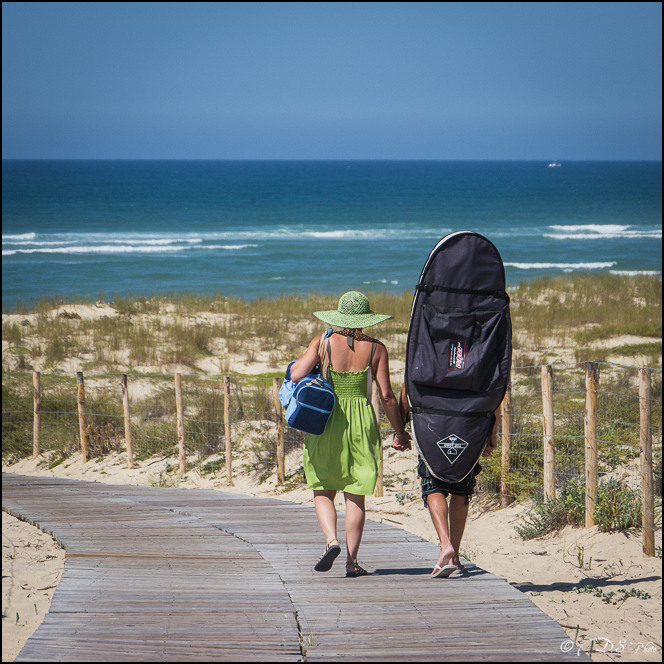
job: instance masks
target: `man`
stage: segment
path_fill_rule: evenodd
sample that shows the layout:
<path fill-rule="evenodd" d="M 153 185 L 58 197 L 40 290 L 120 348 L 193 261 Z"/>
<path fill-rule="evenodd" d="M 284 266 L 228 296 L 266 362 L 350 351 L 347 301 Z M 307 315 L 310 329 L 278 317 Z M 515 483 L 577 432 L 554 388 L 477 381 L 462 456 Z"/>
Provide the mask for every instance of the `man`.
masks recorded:
<path fill-rule="evenodd" d="M 418 459 L 418 475 L 421 479 L 422 497 L 425 505 L 428 509 L 440 542 L 440 555 L 430 576 L 437 578 L 448 577 L 455 571 L 463 569 L 459 557 L 460 546 L 467 518 L 471 496 L 474 492 L 477 474 L 482 470 L 479 462 L 464 480 L 457 483 L 445 482 L 432 475 L 420 455 Z M 482 456 L 489 457 L 497 445 L 497 434 L 498 410 L 497 408 L 494 426 Z M 401 392 L 399 406 L 403 421 L 406 422 L 409 410 L 404 383 Z M 400 451 L 411 449 L 410 441 L 401 440 L 395 436 L 391 447 Z M 447 500 L 450 495 L 449 506 Z"/>

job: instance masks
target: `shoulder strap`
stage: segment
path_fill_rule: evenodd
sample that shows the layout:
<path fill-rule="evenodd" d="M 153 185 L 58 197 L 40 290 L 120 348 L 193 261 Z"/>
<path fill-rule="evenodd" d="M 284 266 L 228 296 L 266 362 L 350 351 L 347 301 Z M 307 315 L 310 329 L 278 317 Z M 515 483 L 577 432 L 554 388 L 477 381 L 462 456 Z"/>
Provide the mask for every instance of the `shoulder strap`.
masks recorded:
<path fill-rule="evenodd" d="M 505 290 L 475 289 L 446 287 L 441 285 L 434 285 L 421 282 L 417 284 L 417 290 L 427 293 L 438 291 L 456 294 L 487 295 L 507 300 L 508 303 L 510 299 L 509 296 Z"/>
<path fill-rule="evenodd" d="M 328 382 L 331 382 L 331 377 L 330 373 L 331 365 L 331 352 L 329 338 L 333 332 L 333 328 L 327 328 L 327 329 L 320 341 L 318 356 L 319 356 L 319 365 L 320 373 L 323 374 L 323 369 L 325 357 L 325 353 L 327 353 L 328 361 L 325 377 Z M 321 356 L 321 351 L 325 346 L 325 352 Z"/>
<path fill-rule="evenodd" d="M 372 360 L 376 349 L 377 343 L 375 340 L 372 345 L 370 356 L 367 365 L 368 369 L 367 376 L 367 405 L 371 405 L 372 397 L 372 378 L 373 380 L 371 365 Z"/>

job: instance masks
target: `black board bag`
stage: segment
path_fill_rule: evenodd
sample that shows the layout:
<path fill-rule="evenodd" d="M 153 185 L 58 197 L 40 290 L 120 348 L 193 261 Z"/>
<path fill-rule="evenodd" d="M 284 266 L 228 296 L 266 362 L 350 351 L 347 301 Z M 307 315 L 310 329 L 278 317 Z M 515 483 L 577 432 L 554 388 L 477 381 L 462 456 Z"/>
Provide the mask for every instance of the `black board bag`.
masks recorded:
<path fill-rule="evenodd" d="M 469 475 L 484 451 L 495 421 L 494 412 L 502 402 L 510 378 L 512 345 L 509 298 L 506 292 L 504 266 L 498 250 L 488 239 L 474 232 L 462 231 L 448 235 L 437 243 L 425 263 L 414 296 L 407 341 L 405 379 L 407 396 L 411 408 L 413 437 L 418 451 L 433 476 L 447 482 L 457 483 Z"/>

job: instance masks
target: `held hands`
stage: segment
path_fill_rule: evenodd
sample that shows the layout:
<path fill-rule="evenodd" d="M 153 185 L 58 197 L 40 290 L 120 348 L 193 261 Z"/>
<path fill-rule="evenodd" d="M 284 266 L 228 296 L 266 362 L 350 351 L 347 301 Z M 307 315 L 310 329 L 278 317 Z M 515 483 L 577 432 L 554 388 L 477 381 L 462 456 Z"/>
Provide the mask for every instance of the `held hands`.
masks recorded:
<path fill-rule="evenodd" d="M 497 445 L 497 433 L 496 428 L 494 428 L 489 438 L 487 445 L 482 453 L 482 457 L 489 457 L 494 450 L 496 449 Z"/>
<path fill-rule="evenodd" d="M 398 434 L 394 434 L 392 445 L 393 448 L 399 451 L 403 451 L 411 449 L 411 436 L 405 429 L 402 433 Z"/>

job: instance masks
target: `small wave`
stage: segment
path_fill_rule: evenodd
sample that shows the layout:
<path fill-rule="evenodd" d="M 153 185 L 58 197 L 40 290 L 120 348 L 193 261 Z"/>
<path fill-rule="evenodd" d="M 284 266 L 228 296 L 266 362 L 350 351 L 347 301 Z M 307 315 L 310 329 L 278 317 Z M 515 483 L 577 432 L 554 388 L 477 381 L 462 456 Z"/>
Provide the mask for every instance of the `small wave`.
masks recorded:
<path fill-rule="evenodd" d="M 124 245 L 89 245 L 87 246 L 62 246 L 50 248 L 45 247 L 28 249 L 17 249 L 12 251 L 13 254 L 17 253 L 22 254 L 112 254 L 135 253 L 150 253 L 173 252 L 187 250 L 191 247 L 185 246 L 146 246 Z M 11 254 L 3 251 L 3 255 L 13 255 Z"/>
<path fill-rule="evenodd" d="M 637 276 L 644 275 L 651 276 L 660 275 L 662 272 L 655 270 L 610 270 L 611 274 L 627 276 Z"/>
<path fill-rule="evenodd" d="M 75 240 L 68 241 L 64 240 L 50 241 L 36 241 L 26 240 L 24 241 L 18 241 L 8 242 L 5 244 L 22 247 L 25 246 L 35 247 L 56 246 L 71 245 L 75 244 Z"/>
<path fill-rule="evenodd" d="M 247 248 L 255 248 L 259 246 L 258 244 L 241 244 L 237 245 L 207 245 L 200 248 L 204 249 L 217 250 L 217 249 L 224 250 L 239 250 Z"/>
<path fill-rule="evenodd" d="M 575 270 L 602 269 L 610 268 L 617 263 L 613 262 L 565 263 L 531 263 L 509 262 L 503 263 L 507 267 L 511 267 L 524 270 L 537 269 L 558 269 L 570 271 Z"/>
<path fill-rule="evenodd" d="M 373 239 L 379 237 L 385 237 L 385 235 L 390 233 L 385 229 L 381 229 L 379 230 L 346 230 L 324 231 L 304 231 L 300 234 L 304 237 L 308 237 L 318 239 L 339 239 L 343 240 L 348 239 Z"/>
<path fill-rule="evenodd" d="M 12 234 L 2 235 L 2 242 L 12 242 L 29 240 L 33 240 L 36 236 L 36 232 L 29 232 L 31 233 L 16 234 Z"/>
<path fill-rule="evenodd" d="M 193 242 L 183 245 L 176 245 L 170 242 L 151 242 L 132 244 L 114 244 L 92 245 L 66 246 L 7 249 L 3 249 L 2 256 L 9 256 L 19 254 L 114 254 L 179 252 L 195 249 L 218 250 L 239 250 L 258 247 L 258 244 L 199 245 Z"/>
<path fill-rule="evenodd" d="M 544 237 L 559 240 L 585 240 L 608 239 L 642 239 L 646 238 L 661 239 L 662 235 L 661 229 L 643 230 L 634 229 L 629 225 L 608 224 L 604 225 L 598 224 L 589 224 L 585 225 L 552 225 L 548 227 L 555 233 L 543 233 Z"/>
<path fill-rule="evenodd" d="M 565 232 L 580 232 L 585 231 L 599 233 L 616 233 L 624 231 L 630 228 L 630 225 L 605 224 L 586 224 L 584 225 L 552 225 L 548 227 L 554 230 Z"/>
<path fill-rule="evenodd" d="M 164 238 L 160 239 L 134 239 L 126 240 L 122 239 L 116 240 L 108 240 L 111 242 L 119 244 L 123 244 L 127 242 L 136 245 L 161 246 L 167 246 L 180 243 L 189 244 L 199 244 L 203 242 L 202 238 Z"/>

